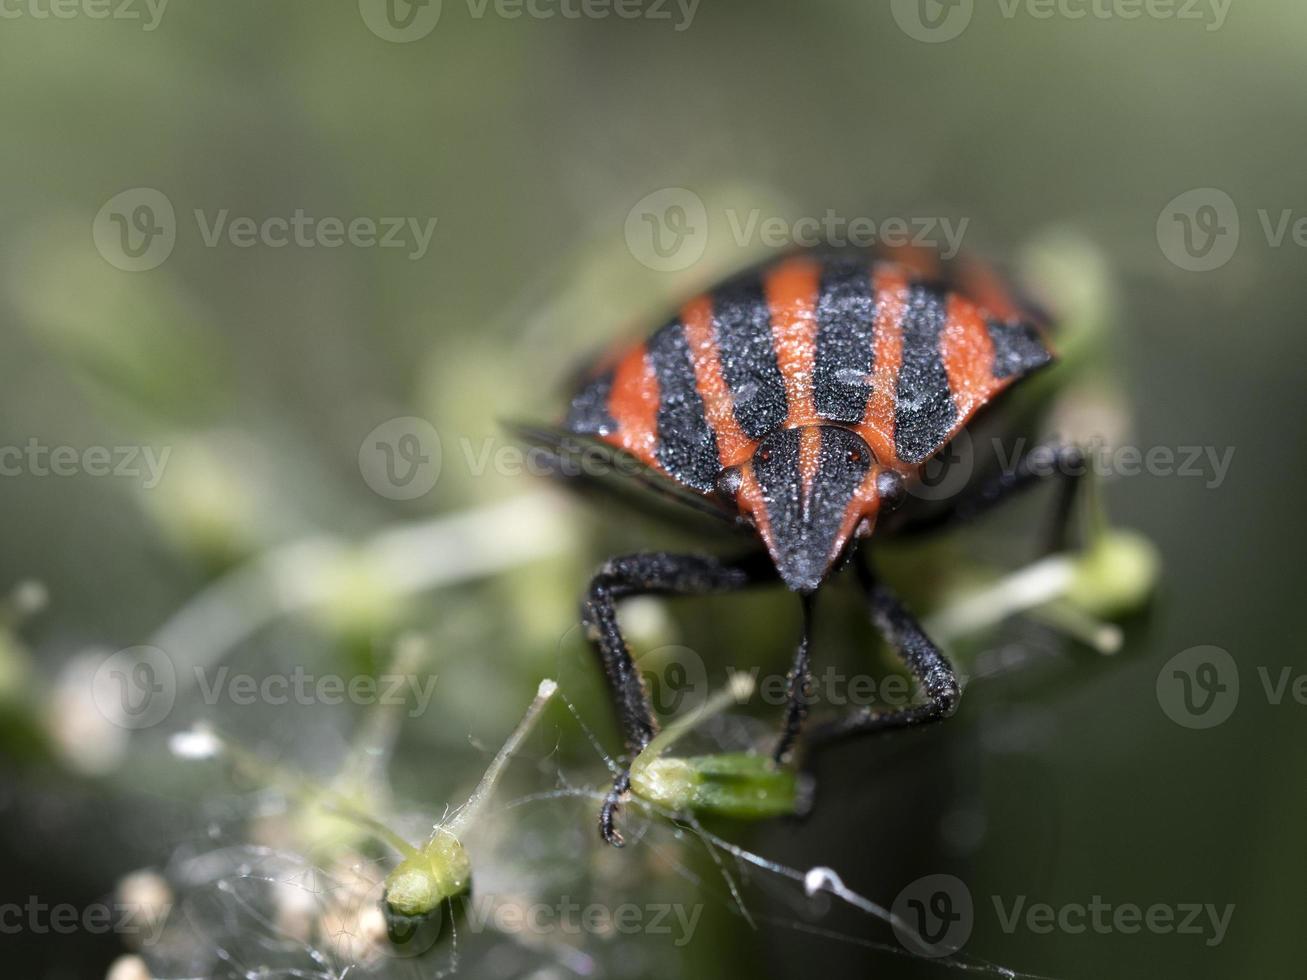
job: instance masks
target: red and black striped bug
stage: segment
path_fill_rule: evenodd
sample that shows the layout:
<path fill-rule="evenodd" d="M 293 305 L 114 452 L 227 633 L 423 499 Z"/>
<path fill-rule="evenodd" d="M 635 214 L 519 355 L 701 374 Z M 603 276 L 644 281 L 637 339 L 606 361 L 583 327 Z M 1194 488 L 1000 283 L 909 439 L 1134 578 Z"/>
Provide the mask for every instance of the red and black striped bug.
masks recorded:
<path fill-rule="evenodd" d="M 562 430 L 521 430 L 557 462 L 592 440 L 642 464 L 641 478 L 690 504 L 750 528 L 765 550 L 739 561 L 655 552 L 612 558 L 594 577 L 582 606 L 583 623 L 601 661 L 628 751 L 633 759 L 655 735 L 658 725 L 641 677 L 617 624 L 615 602 L 637 594 L 685 595 L 724 592 L 776 578 L 802 598 L 804 627 L 791 672 L 784 723 L 774 755 L 778 763 L 789 758 L 804 723 L 810 683 L 809 648 L 815 594 L 833 569 L 853 556 L 856 542 L 876 534 L 934 527 L 974 515 L 1042 476 L 1079 474 L 1074 447 L 1040 446 L 998 476 L 960 493 L 947 508 L 914 521 L 885 520 L 909 496 L 925 465 L 1000 393 L 1053 361 L 1041 317 L 1021 303 L 987 267 L 967 257 L 945 265 L 931 254 L 914 249 L 871 256 L 800 254 L 777 260 L 684 303 L 676 316 L 644 341 L 620 350 L 590 374 L 573 398 Z M 811 735 L 824 739 L 925 723 L 950 716 L 961 694 L 953 668 L 897 597 L 863 561 L 856 563 L 874 625 L 904 662 L 925 695 L 917 704 L 891 709 L 863 709 L 827 723 Z M 630 778 L 618 778 L 601 811 L 602 838 L 620 846 L 613 818 Z M 1066 478 L 1058 510 L 1064 526 L 1076 482 Z"/>

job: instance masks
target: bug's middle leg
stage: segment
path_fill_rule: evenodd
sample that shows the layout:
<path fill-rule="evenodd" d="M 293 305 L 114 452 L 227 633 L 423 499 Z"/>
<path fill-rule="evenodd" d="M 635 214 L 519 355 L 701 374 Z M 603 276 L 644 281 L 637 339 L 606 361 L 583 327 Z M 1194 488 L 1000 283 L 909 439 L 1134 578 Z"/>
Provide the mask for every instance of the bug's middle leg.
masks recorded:
<path fill-rule="evenodd" d="M 883 709 L 864 708 L 816 726 L 810 736 L 810 742 L 819 743 L 874 732 L 929 723 L 945 719 L 956 711 L 961 693 L 956 674 L 946 657 L 925 633 L 916 619 L 891 589 L 875 577 L 863 558 L 857 564 L 860 583 L 864 590 L 873 622 L 907 667 L 924 694 L 924 701 L 917 704 Z"/>
<path fill-rule="evenodd" d="M 714 594 L 740 589 L 775 576 L 764 556 L 730 564 L 707 556 L 650 552 L 611 558 L 592 579 L 582 606 L 582 624 L 589 639 L 598 653 L 629 757 L 633 760 L 659 730 L 640 672 L 621 633 L 615 604 L 623 598 L 646 594 L 679 595 Z M 621 837 L 613 824 L 621 796 L 629 789 L 629 771 L 621 772 L 601 807 L 600 834 L 606 842 L 621 847 Z"/>

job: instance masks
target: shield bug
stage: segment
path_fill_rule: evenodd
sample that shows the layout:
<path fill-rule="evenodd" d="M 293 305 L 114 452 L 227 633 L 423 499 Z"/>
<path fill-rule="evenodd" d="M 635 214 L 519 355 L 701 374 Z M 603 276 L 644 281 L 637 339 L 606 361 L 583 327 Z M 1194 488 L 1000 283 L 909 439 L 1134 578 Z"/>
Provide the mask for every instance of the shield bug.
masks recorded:
<path fill-rule="evenodd" d="M 599 656 L 630 757 L 639 757 L 659 728 L 616 616 L 616 602 L 638 594 L 688 595 L 724 592 L 776 579 L 802 599 L 804 625 L 791 670 L 783 726 L 772 757 L 777 765 L 789 760 L 803 726 L 810 679 L 809 650 L 815 594 L 834 569 L 853 557 L 859 540 L 935 527 L 971 517 L 1042 477 L 1063 477 L 1059 511 L 1064 526 L 1080 467 L 1074 447 L 1037 446 L 990 481 L 978 481 L 932 512 L 895 511 L 911 497 L 925 467 L 997 396 L 1053 361 L 1042 316 L 1020 301 L 990 269 L 968 256 L 946 264 L 915 248 L 872 256 L 800 253 L 766 264 L 689 301 L 654 334 L 607 357 L 580 385 L 560 429 L 521 429 L 565 476 L 586 476 L 580 459 L 597 450 L 626 465 L 616 469 L 680 502 L 746 528 L 762 547 L 741 561 L 657 552 L 614 557 L 594 576 L 582 605 L 583 624 Z M 953 668 L 901 601 L 865 561 L 855 563 L 873 623 L 914 677 L 925 697 L 915 704 L 884 710 L 863 709 L 827 723 L 813 736 L 840 737 L 938 721 L 954 713 L 961 693 Z M 614 813 L 630 786 L 630 772 L 618 777 L 601 810 L 600 831 L 606 841 L 620 845 Z"/>

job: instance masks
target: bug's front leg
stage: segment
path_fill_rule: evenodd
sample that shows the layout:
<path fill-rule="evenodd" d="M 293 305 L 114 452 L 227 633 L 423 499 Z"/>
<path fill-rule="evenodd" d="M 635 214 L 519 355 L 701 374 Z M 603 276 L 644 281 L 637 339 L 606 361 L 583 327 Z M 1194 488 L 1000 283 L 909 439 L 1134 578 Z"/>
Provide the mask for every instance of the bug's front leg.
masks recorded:
<path fill-rule="evenodd" d="M 924 632 L 918 622 L 892 590 L 876 578 L 863 559 L 858 564 L 859 579 L 865 593 L 873 623 L 904 663 L 923 692 L 925 700 L 914 705 L 879 710 L 864 708 L 814 727 L 810 739 L 814 744 L 862 734 L 929 723 L 945 719 L 956 711 L 961 693 L 955 672 L 946 657 Z"/>
<path fill-rule="evenodd" d="M 588 638 L 598 653 L 618 719 L 628 756 L 631 760 L 643 750 L 659 729 L 644 683 L 620 630 L 616 609 L 617 602 L 627 597 L 650 594 L 673 595 L 695 595 L 719 593 L 741 589 L 774 575 L 764 558 L 728 564 L 712 557 L 655 552 L 628 555 L 610 559 L 593 578 L 582 606 L 581 620 Z M 629 770 L 622 770 L 604 802 L 600 814 L 600 834 L 607 843 L 620 847 L 623 839 L 615 827 L 615 816 L 622 797 L 629 790 Z"/>

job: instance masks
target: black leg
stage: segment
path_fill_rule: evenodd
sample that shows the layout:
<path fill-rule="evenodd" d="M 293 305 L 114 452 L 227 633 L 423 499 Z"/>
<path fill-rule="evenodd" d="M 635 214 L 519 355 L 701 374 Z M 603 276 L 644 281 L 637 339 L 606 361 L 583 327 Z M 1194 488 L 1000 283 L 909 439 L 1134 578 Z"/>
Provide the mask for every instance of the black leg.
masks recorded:
<path fill-rule="evenodd" d="M 774 577 L 775 571 L 764 556 L 729 565 L 711 557 L 656 552 L 617 557 L 607 562 L 592 580 L 582 607 L 582 625 L 598 654 L 617 713 L 627 753 L 633 759 L 650 742 L 658 728 L 643 680 L 620 631 L 615 606 L 620 599 L 642 594 L 691 595 L 720 593 L 739 589 Z M 621 847 L 621 838 L 613 823 L 620 797 L 629 789 L 629 772 L 620 773 L 602 807 L 599 830 L 605 842 Z"/>
<path fill-rule="evenodd" d="M 967 522 L 987 512 L 1013 495 L 1036 483 L 1049 479 L 1059 479 L 1058 496 L 1047 541 L 1047 551 L 1057 551 L 1066 548 L 1070 518 L 1077 489 L 1087 470 L 1084 453 L 1078 447 L 1061 445 L 1040 445 L 1022 456 L 1014 467 L 964 492 L 951 507 L 899 526 L 894 533 L 913 535 L 942 529 Z"/>
<path fill-rule="evenodd" d="M 619 847 L 623 846 L 623 838 L 615 826 L 616 813 L 622 796 L 630 789 L 630 769 L 622 771 L 614 781 L 613 785 L 602 803 L 599 821 L 599 830 L 601 838 L 612 846 Z"/>
<path fill-rule="evenodd" d="M 933 722 L 949 717 L 955 712 L 960 698 L 960 689 L 953 669 L 943 654 L 925 634 L 917 621 L 903 605 L 895 593 L 875 578 L 865 561 L 859 561 L 858 570 L 860 581 L 866 594 L 873 623 L 901 658 L 922 690 L 926 701 L 915 705 L 877 710 L 866 708 L 824 723 L 813 730 L 809 740 L 818 743 L 873 732 Z"/>
<path fill-rule="evenodd" d="M 802 635 L 788 679 L 786 708 L 781 735 L 774 753 L 774 760 L 779 764 L 788 760 L 807 716 L 811 693 L 810 649 L 813 624 L 813 613 L 815 602 L 815 593 L 803 595 L 803 620 Z"/>

